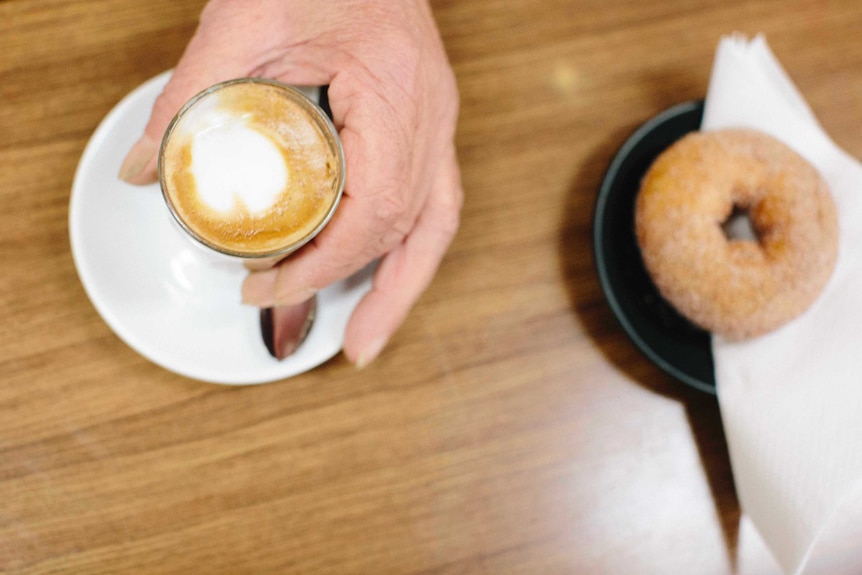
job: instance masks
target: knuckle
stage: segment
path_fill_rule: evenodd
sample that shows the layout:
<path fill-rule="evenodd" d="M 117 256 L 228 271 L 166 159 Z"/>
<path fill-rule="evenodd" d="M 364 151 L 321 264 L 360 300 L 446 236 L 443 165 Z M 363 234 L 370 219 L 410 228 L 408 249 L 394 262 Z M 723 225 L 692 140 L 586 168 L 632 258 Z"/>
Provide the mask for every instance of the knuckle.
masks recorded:
<path fill-rule="evenodd" d="M 440 235 L 448 239 L 454 238 L 460 226 L 461 221 L 460 208 L 460 204 L 456 205 L 453 203 L 449 209 L 442 210 L 435 220 L 434 225 Z"/>
<path fill-rule="evenodd" d="M 412 226 L 409 215 L 409 210 L 406 198 L 403 194 L 391 193 L 382 196 L 375 202 L 374 215 L 376 223 L 376 232 L 369 246 L 371 257 L 376 257 L 392 250 L 403 241 Z"/>
<path fill-rule="evenodd" d="M 446 228 L 453 232 L 459 228 L 461 221 L 461 208 L 463 204 L 463 194 L 459 193 L 451 205 L 451 209 L 444 212 L 443 222 Z"/>
<path fill-rule="evenodd" d="M 378 223 L 383 227 L 391 227 L 401 220 L 407 212 L 407 201 L 405 195 L 394 190 L 393 192 L 383 193 L 376 197 L 373 203 L 374 216 Z"/>

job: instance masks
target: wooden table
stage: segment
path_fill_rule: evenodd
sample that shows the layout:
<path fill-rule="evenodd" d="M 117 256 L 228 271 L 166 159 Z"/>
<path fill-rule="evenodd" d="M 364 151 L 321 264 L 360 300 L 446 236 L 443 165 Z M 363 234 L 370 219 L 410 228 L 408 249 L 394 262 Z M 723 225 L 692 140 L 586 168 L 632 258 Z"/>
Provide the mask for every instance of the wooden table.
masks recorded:
<path fill-rule="evenodd" d="M 0 4 L 0 535 L 0 573 L 122 573 L 629 574 L 779 574 L 779 568 L 739 510 L 715 399 L 672 381 L 636 351 L 605 304 L 593 267 L 589 234 L 596 190 L 613 153 L 639 123 L 674 103 L 704 96 L 716 42 L 723 33 L 763 33 L 836 142 L 862 157 L 862 4 L 856 0 L 642 0 L 439 0 L 433 6 L 460 84 L 462 107 L 458 141 L 466 197 L 461 230 L 434 282 L 378 362 L 360 372 L 339 356 L 310 373 L 269 385 L 238 388 L 195 382 L 157 367 L 128 347 L 102 322 L 79 282 L 68 242 L 68 203 L 74 171 L 87 140 L 106 113 L 129 91 L 175 63 L 195 26 L 202 2 L 195 0 L 7 0 Z M 862 573 L 858 539 L 840 538 L 837 544 L 815 558 L 810 573 Z"/>

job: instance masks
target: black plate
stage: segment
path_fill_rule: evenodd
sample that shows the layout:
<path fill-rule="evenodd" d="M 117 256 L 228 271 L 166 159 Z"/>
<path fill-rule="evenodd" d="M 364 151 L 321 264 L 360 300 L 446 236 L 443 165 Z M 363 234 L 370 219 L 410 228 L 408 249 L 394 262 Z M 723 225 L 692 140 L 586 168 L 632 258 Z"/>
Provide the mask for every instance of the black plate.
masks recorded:
<path fill-rule="evenodd" d="M 699 129 L 703 113 L 703 101 L 696 101 L 680 104 L 662 112 L 645 123 L 625 142 L 612 161 L 599 190 L 593 222 L 593 246 L 600 283 L 609 305 L 632 341 L 652 362 L 679 381 L 705 392 L 715 394 L 714 364 L 711 352 L 710 335 L 681 316 L 661 297 L 644 268 L 634 231 L 634 205 L 642 177 L 657 156 L 670 145 L 686 134 Z"/>

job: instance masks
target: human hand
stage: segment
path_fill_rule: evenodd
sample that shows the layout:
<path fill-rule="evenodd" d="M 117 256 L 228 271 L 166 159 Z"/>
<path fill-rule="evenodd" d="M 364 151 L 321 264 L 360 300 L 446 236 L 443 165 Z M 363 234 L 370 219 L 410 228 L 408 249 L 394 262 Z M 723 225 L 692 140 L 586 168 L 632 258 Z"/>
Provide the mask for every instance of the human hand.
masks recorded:
<path fill-rule="evenodd" d="M 133 146 L 121 168 L 120 177 L 129 183 L 144 184 L 157 181 L 157 152 L 161 137 L 174 113 L 193 95 L 216 82 L 238 77 L 267 77 L 292 85 L 329 85 L 330 107 L 343 144 L 346 162 L 345 190 L 338 211 L 325 229 L 311 242 L 272 269 L 251 272 L 243 286 L 243 302 L 261 307 L 297 305 L 331 283 L 347 277 L 380 257 L 372 288 L 352 313 L 345 332 L 344 351 L 347 358 L 361 368 L 376 358 L 430 283 L 457 230 L 463 191 L 453 142 L 459 103 L 455 81 L 426 0 L 336 0 L 322 3 L 311 0 L 212 0 L 202 12 L 200 24 L 157 102 L 141 139 Z"/>

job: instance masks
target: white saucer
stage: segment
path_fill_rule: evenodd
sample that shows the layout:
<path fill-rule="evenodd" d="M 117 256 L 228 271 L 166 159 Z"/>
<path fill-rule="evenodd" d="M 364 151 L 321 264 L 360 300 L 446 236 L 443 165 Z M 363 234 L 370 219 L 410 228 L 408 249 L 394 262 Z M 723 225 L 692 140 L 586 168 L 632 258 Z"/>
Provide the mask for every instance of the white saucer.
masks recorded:
<path fill-rule="evenodd" d="M 194 379 L 221 384 L 259 384 L 287 378 L 322 364 L 341 350 L 347 320 L 362 296 L 371 288 L 371 268 L 320 291 L 316 318 L 307 339 L 293 355 L 279 362 L 268 353 L 260 333 L 258 310 L 240 303 L 240 285 L 246 273 L 240 265 L 209 262 L 204 253 L 182 236 L 171 220 L 157 184 L 138 188 L 124 183 L 116 177 L 124 156 L 143 131 L 155 99 L 171 75 L 168 71 L 144 83 L 122 100 L 103 120 L 90 139 L 75 173 L 70 202 L 69 223 L 72 254 L 82 283 L 94 307 L 116 334 L 138 353 L 166 369 Z"/>

